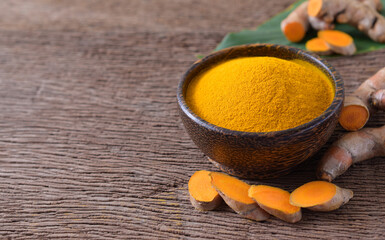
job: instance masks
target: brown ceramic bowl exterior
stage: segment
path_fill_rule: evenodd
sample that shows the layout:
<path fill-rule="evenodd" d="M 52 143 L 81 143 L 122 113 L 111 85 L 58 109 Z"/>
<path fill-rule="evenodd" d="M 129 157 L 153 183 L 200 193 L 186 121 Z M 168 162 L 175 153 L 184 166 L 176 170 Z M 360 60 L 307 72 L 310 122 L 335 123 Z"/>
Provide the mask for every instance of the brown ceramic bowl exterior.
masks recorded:
<path fill-rule="evenodd" d="M 330 137 L 335 129 L 342 106 L 344 97 L 344 86 L 340 76 L 332 66 L 320 57 L 296 48 L 286 46 L 269 44 L 255 44 L 233 47 L 216 52 L 194 63 L 183 76 L 178 87 L 177 94 L 180 115 L 183 123 L 188 133 L 194 142 L 209 159 L 223 171 L 236 176 L 252 179 L 274 178 L 288 173 L 292 168 L 306 160 L 318 151 Z M 219 127 L 205 121 L 191 111 L 187 105 L 185 99 L 186 90 L 192 79 L 207 69 L 221 62 L 236 58 L 250 56 L 267 56 L 285 59 L 300 59 L 312 63 L 326 74 L 335 85 L 335 96 L 332 103 L 322 115 L 305 124 L 286 130 L 270 132 L 244 132 L 231 130 Z"/>

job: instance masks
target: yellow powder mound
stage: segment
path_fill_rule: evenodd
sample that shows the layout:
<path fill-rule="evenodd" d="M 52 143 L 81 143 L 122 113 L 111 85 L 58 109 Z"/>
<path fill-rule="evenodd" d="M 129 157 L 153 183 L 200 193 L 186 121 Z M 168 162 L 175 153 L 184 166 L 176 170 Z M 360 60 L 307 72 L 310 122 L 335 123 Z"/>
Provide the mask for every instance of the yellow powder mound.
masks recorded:
<path fill-rule="evenodd" d="M 204 72 L 191 82 L 187 90 L 186 101 L 191 110 L 203 119 L 213 124 L 227 129 L 250 132 L 268 132 L 289 129 L 308 122 L 322 114 L 332 102 L 334 95 L 334 88 L 332 82 L 318 69 L 310 64 L 300 60 L 294 60 L 290 61 L 271 57 L 246 57 L 226 61 Z"/>

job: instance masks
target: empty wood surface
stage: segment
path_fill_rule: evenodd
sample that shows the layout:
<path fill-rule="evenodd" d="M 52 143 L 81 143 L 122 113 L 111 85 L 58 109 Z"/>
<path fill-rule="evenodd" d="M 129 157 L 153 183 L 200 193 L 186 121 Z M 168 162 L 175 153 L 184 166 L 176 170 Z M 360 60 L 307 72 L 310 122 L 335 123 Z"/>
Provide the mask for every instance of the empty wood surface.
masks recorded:
<path fill-rule="evenodd" d="M 382 157 L 356 165 L 335 181 L 338 185 L 352 189 L 355 195 L 351 202 L 339 210 L 328 213 L 313 213 L 305 210 L 303 220 L 296 224 L 285 223 L 275 218 L 259 223 L 244 219 L 225 206 L 219 211 L 203 213 L 194 210 L 189 201 L 186 183 L 195 170 L 216 170 L 192 142 L 186 133 L 177 114 L 176 87 L 182 74 L 196 59 L 196 54 L 208 54 L 228 32 L 254 27 L 288 7 L 293 1 L 233 0 L 120 0 L 103 1 L 99 0 L 35 0 L 29 1 L 1 0 L 0 5 L 0 239 L 11 239 L 238 239 L 385 239 L 385 163 Z M 385 65 L 385 50 L 350 57 L 342 57 L 329 59 L 345 80 L 346 91 L 351 92 L 363 81 Z M 314 180 L 314 165 L 325 150 L 326 145 L 320 153 L 285 177 L 260 182 L 292 190 L 306 182 Z M 379 113 L 370 121 L 369 126 L 376 127 L 384 124 L 384 113 Z M 344 132 L 338 127 L 329 144 Z"/>

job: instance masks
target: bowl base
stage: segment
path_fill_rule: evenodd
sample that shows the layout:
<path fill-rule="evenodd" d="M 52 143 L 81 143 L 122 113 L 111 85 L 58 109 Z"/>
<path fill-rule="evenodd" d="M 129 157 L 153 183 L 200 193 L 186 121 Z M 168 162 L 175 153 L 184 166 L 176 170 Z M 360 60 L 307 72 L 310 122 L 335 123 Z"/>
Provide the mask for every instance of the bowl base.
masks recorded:
<path fill-rule="evenodd" d="M 291 172 L 292 169 L 286 169 L 278 172 L 270 173 L 272 172 L 266 173 L 255 172 L 247 171 L 235 170 L 227 167 L 223 165 L 208 157 L 206 158 L 212 163 L 219 169 L 224 172 L 237 177 L 247 179 L 271 179 L 280 177 L 286 175 Z"/>

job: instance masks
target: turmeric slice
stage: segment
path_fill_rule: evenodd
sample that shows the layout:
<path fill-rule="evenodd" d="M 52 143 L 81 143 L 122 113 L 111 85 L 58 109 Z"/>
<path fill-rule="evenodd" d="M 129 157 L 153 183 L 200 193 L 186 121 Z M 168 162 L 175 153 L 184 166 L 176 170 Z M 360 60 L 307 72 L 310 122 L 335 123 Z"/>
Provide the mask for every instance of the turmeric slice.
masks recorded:
<path fill-rule="evenodd" d="M 353 38 L 349 35 L 343 32 L 336 30 L 322 30 L 318 32 L 318 37 L 325 41 L 326 43 L 332 51 L 343 55 L 353 55 L 356 51 L 356 47 L 354 43 Z"/>
<path fill-rule="evenodd" d="M 356 91 L 351 95 L 345 98 L 344 106 L 341 113 L 339 120 L 340 125 L 345 129 L 349 131 L 356 131 L 364 127 L 368 120 L 370 116 L 379 110 L 385 110 L 385 96 L 384 92 L 385 86 L 385 67 L 380 70 L 374 75 L 362 83 Z"/>
<path fill-rule="evenodd" d="M 365 128 L 359 131 L 346 134 L 332 145 L 322 158 L 317 169 L 317 177 L 330 182 L 343 173 L 353 164 L 362 161 L 379 156 L 385 156 L 385 126 L 378 128 Z"/>
<path fill-rule="evenodd" d="M 331 55 L 333 52 L 324 40 L 320 38 L 313 38 L 306 42 L 306 46 L 305 44 L 307 50 L 315 53 L 321 55 Z"/>
<path fill-rule="evenodd" d="M 308 2 L 306 1 L 303 3 L 290 13 L 281 23 L 281 29 L 283 33 L 288 40 L 292 42 L 298 42 L 302 40 L 304 38 L 307 31 L 309 27 L 309 22 L 307 12 L 307 6 Z"/>
<path fill-rule="evenodd" d="M 343 205 L 347 203 L 353 196 L 353 192 L 347 189 L 341 188 L 331 183 L 322 181 L 315 181 L 304 184 L 292 192 L 290 196 L 290 203 L 295 206 L 306 208 L 310 210 L 317 211 L 330 211 L 335 210 L 339 208 Z"/>
<path fill-rule="evenodd" d="M 190 196 L 190 200 L 193 206 L 198 210 L 203 211 L 207 211 L 215 209 L 222 204 L 222 199 L 218 193 L 215 189 L 211 184 L 211 179 L 209 175 L 211 173 L 208 171 L 202 170 L 194 173 L 191 177 L 188 183 L 188 188 Z"/>
<path fill-rule="evenodd" d="M 211 183 L 227 204 L 231 208 L 236 212 L 246 218 L 258 221 L 262 221 L 268 219 L 270 215 L 268 213 L 258 206 L 258 204 L 251 199 L 248 195 L 248 191 L 250 187 L 247 183 L 225 174 L 216 172 L 213 172 L 210 174 L 211 178 Z"/>
<path fill-rule="evenodd" d="M 286 191 L 279 188 L 269 186 L 261 185 L 252 185 L 248 192 L 249 197 L 256 201 L 259 206 L 267 212 L 276 217 L 280 219 L 290 223 L 294 223 L 300 221 L 302 217 L 301 208 L 296 206 L 291 205 L 289 200 L 290 196 L 290 193 Z"/>
<path fill-rule="evenodd" d="M 309 0 L 307 11 L 309 16 L 315 18 L 328 24 L 330 24 L 336 20 L 339 23 L 347 23 L 355 27 L 366 34 L 374 41 L 384 43 L 385 41 L 385 18 L 375 10 L 381 9 L 382 7 L 378 1 L 370 2 L 370 0 L 357 1 L 347 0 Z"/>

